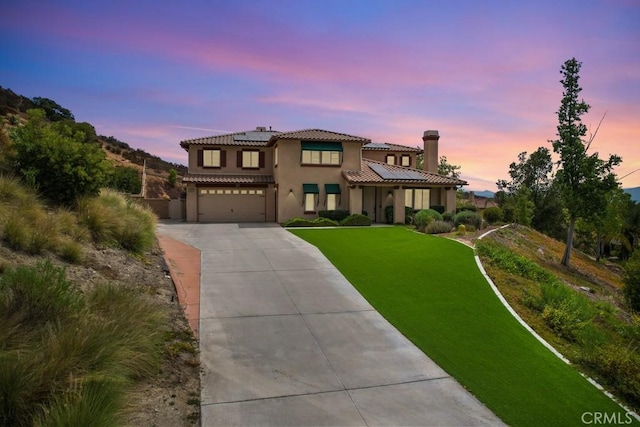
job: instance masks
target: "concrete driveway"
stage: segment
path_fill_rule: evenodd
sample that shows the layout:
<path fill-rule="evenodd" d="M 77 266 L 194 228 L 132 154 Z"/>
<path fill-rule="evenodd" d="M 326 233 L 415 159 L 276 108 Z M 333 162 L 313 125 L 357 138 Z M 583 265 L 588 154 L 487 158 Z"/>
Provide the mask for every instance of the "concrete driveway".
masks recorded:
<path fill-rule="evenodd" d="M 159 224 L 160 233 L 189 244 L 201 250 L 200 325 L 202 426 L 256 425 L 264 426 L 429 425 L 498 425 L 502 422 L 376 312 L 316 248 L 274 224 Z"/>

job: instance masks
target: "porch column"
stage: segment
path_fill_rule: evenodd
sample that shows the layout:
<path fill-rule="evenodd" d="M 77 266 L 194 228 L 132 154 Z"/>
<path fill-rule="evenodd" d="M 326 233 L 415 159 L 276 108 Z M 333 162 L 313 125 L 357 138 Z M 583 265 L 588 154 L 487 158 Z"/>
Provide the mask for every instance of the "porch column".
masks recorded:
<path fill-rule="evenodd" d="M 405 192 L 404 188 L 400 187 L 395 189 L 394 190 L 394 195 L 393 199 L 394 203 L 394 223 L 398 223 L 405 224 Z"/>
<path fill-rule="evenodd" d="M 456 208 L 456 189 L 457 188 L 453 187 L 452 188 L 445 190 L 443 190 L 445 194 L 445 202 L 444 200 L 445 211 L 450 212 L 454 212 L 455 214 Z"/>
<path fill-rule="evenodd" d="M 362 188 L 359 188 L 355 186 L 349 188 L 349 208 L 350 214 L 361 214 L 363 210 L 363 199 L 362 192 L 363 192 Z"/>

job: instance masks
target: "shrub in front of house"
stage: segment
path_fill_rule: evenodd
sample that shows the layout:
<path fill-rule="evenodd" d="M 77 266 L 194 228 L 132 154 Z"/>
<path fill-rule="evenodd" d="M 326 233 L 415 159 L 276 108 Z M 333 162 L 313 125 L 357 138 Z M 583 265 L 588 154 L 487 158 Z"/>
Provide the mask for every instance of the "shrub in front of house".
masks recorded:
<path fill-rule="evenodd" d="M 347 210 L 322 210 L 318 212 L 319 217 L 323 218 L 327 218 L 338 222 L 342 221 L 345 218 L 349 216 L 350 212 Z"/>
<path fill-rule="evenodd" d="M 303 218 L 298 217 L 294 217 L 287 221 L 282 225 L 285 227 L 312 227 L 314 226 L 313 221 Z"/>
<path fill-rule="evenodd" d="M 360 214 L 354 214 L 347 217 L 340 222 L 340 225 L 345 226 L 370 226 L 372 222 L 371 218 L 367 216 Z"/>
<path fill-rule="evenodd" d="M 322 217 L 318 217 L 312 221 L 312 226 L 317 227 L 336 227 L 340 225 L 337 221 L 327 218 Z"/>
<path fill-rule="evenodd" d="M 434 221 L 442 221 L 443 219 L 441 214 L 435 210 L 431 209 L 424 209 L 419 211 L 415 214 L 413 223 L 419 231 L 424 231 L 428 224 Z"/>
<path fill-rule="evenodd" d="M 454 223 L 456 227 L 460 225 L 472 226 L 476 229 L 481 229 L 482 225 L 482 217 L 478 213 L 470 211 L 462 211 L 455 215 L 454 219 Z"/>
<path fill-rule="evenodd" d="M 452 223 L 450 222 L 438 220 L 432 220 L 425 228 L 425 233 L 430 234 L 435 234 L 448 233 L 452 231 Z"/>
<path fill-rule="evenodd" d="M 434 210 L 441 214 L 443 214 L 445 211 L 445 206 L 441 205 L 434 205 L 429 208 L 433 210 Z"/>
<path fill-rule="evenodd" d="M 489 207 L 483 211 L 482 215 L 485 221 L 490 224 L 494 224 L 499 222 L 502 221 L 503 215 L 502 210 L 498 207 Z"/>
<path fill-rule="evenodd" d="M 452 223 L 454 222 L 454 218 L 455 214 L 453 212 L 450 211 L 442 213 L 442 217 L 443 221 L 449 222 Z"/>
<path fill-rule="evenodd" d="M 386 206 L 384 210 L 385 223 L 390 224 L 394 224 L 394 210 L 394 206 L 393 205 L 389 206 Z M 405 206 L 405 224 L 411 224 L 413 219 L 413 208 Z"/>

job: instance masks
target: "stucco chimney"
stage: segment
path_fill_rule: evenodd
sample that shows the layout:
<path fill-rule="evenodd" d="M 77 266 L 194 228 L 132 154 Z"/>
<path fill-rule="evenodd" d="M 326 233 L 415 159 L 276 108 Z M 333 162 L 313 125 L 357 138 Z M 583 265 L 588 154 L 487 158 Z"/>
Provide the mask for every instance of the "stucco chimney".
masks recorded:
<path fill-rule="evenodd" d="M 430 172 L 437 173 L 438 169 L 438 148 L 439 134 L 437 130 L 426 130 L 423 135 L 424 149 L 423 170 Z"/>

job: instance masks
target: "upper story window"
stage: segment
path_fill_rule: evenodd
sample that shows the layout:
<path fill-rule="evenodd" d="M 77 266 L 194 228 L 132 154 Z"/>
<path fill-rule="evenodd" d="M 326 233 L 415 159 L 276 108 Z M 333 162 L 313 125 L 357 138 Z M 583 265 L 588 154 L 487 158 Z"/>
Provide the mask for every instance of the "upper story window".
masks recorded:
<path fill-rule="evenodd" d="M 210 168 L 218 168 L 226 166 L 226 160 L 225 151 L 220 149 L 203 149 L 198 151 L 197 165 L 201 167 Z"/>
<path fill-rule="evenodd" d="M 257 151 L 243 151 L 242 154 L 242 167 L 245 168 L 258 168 L 259 166 L 259 152 Z"/>
<path fill-rule="evenodd" d="M 274 148 L 274 166 L 277 166 L 278 164 L 278 148 L 277 144 Z"/>
<path fill-rule="evenodd" d="M 386 155 L 386 163 L 390 165 L 395 165 L 395 155 L 391 154 L 387 154 L 389 155 Z"/>
<path fill-rule="evenodd" d="M 401 158 L 401 166 L 405 166 L 407 167 L 411 166 L 411 157 L 408 155 L 402 155 Z"/>
<path fill-rule="evenodd" d="M 265 153 L 257 150 L 243 150 L 237 152 L 237 167 L 245 169 L 254 169 L 263 168 L 265 165 Z"/>
<path fill-rule="evenodd" d="M 326 142 L 305 142 L 303 141 L 301 145 L 302 150 L 301 155 L 301 163 L 304 165 L 340 165 L 342 160 L 342 143 Z"/>

